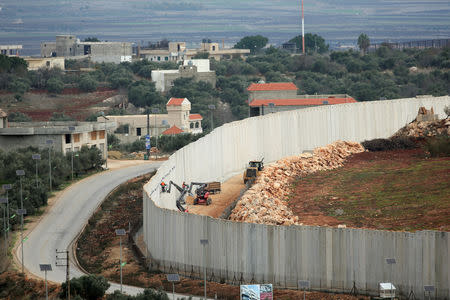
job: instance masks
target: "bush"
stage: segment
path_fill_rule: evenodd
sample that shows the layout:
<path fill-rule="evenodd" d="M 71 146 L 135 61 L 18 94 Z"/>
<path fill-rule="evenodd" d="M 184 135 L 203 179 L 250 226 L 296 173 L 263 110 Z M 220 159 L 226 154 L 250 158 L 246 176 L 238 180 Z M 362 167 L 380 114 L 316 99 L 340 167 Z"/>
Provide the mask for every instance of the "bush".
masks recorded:
<path fill-rule="evenodd" d="M 8 115 L 8 121 L 11 122 L 31 122 L 32 120 L 29 116 L 20 112 L 13 112 Z"/>
<path fill-rule="evenodd" d="M 138 295 L 134 296 L 130 296 L 123 294 L 119 291 L 116 290 L 113 294 L 107 296 L 106 300 L 169 300 L 169 298 L 165 292 L 160 290 L 149 289 L 145 289 L 143 293 L 139 293 Z"/>
<path fill-rule="evenodd" d="M 72 121 L 75 120 L 71 117 L 66 115 L 62 112 L 53 112 L 52 116 L 50 117 L 49 121 Z"/>
<path fill-rule="evenodd" d="M 80 295 L 84 299 L 89 300 L 93 300 L 102 299 L 110 285 L 107 281 L 103 276 L 91 275 L 85 275 L 78 278 L 72 278 L 70 281 L 70 295 Z M 60 298 L 65 298 L 67 291 L 67 286 L 65 281 L 61 286 L 62 288 L 60 295 L 59 294 Z"/>
<path fill-rule="evenodd" d="M 48 92 L 52 93 L 56 93 L 58 94 L 62 92 L 64 88 L 64 84 L 61 79 L 57 78 L 53 77 L 55 78 L 49 78 L 51 79 L 47 80 L 46 85 Z"/>
<path fill-rule="evenodd" d="M 78 86 L 81 91 L 88 92 L 92 92 L 96 90 L 98 86 L 98 82 L 91 76 L 87 74 L 83 75 L 82 75 L 79 81 Z"/>
<path fill-rule="evenodd" d="M 401 149 L 412 149 L 417 147 L 417 146 L 413 139 L 408 137 L 397 137 L 389 139 L 376 139 L 362 142 L 362 145 L 366 150 L 375 152 L 376 151 L 385 151 Z"/>
<path fill-rule="evenodd" d="M 27 79 L 18 77 L 16 78 L 15 78 L 9 83 L 8 88 L 9 91 L 19 94 L 24 94 L 24 93 L 29 91 L 30 87 L 30 83 Z"/>
<path fill-rule="evenodd" d="M 450 137 L 447 135 L 439 135 L 441 136 L 436 136 L 432 138 L 428 138 L 426 141 L 424 146 L 426 151 L 429 152 L 430 156 L 433 157 L 446 157 L 450 156 Z"/>

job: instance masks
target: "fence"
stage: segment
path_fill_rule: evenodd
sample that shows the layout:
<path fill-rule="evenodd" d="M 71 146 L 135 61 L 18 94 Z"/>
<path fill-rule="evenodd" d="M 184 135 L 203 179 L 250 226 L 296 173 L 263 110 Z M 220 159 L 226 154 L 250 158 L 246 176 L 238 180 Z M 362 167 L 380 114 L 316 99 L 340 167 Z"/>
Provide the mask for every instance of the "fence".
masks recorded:
<path fill-rule="evenodd" d="M 412 291 L 419 298 L 423 298 L 423 285 L 436 285 L 435 297 L 449 298 L 450 245 L 448 232 L 424 231 L 414 233 L 382 231 L 359 229 L 339 229 L 309 226 L 273 226 L 234 222 L 178 212 L 175 207 L 176 193 L 160 193 L 159 186 L 160 180 L 187 181 L 222 181 L 241 171 L 249 160 L 264 157 L 267 162 L 325 145 L 339 139 L 357 141 L 389 136 L 414 119 L 420 106 L 431 107 L 443 117 L 443 108 L 450 103 L 450 96 L 436 98 L 417 98 L 325 106 L 272 114 L 231 123 L 215 129 L 212 133 L 178 151 L 165 162 L 152 179 L 144 188 L 144 239 L 155 266 L 166 271 L 176 271 L 191 276 L 199 276 L 205 254 L 208 277 L 226 282 L 268 282 L 280 287 L 296 287 L 298 280 L 310 280 L 312 289 L 327 291 L 350 291 L 354 286 L 369 293 L 376 293 L 380 282 L 393 282 L 404 295 Z M 384 261 L 389 257 L 397 258 L 397 264 L 389 267 Z M 200 238 L 210 240 L 207 246 L 200 246 Z"/>

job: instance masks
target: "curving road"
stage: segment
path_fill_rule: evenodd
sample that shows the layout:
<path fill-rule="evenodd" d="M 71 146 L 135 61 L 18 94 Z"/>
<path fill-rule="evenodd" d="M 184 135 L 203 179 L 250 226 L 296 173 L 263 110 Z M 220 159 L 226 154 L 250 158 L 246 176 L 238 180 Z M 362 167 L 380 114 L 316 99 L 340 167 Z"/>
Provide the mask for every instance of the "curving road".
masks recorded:
<path fill-rule="evenodd" d="M 88 220 L 108 194 L 114 188 L 130 179 L 156 170 L 161 164 L 160 162 L 154 163 L 150 163 L 146 162 L 138 165 L 121 169 L 103 172 L 85 179 L 69 187 L 64 192 L 32 231 L 29 233 L 28 238 L 24 243 L 24 265 L 27 270 L 34 275 L 43 278 L 44 274 L 39 270 L 39 264 L 51 264 L 53 270 L 47 274 L 48 280 L 60 283 L 65 281 L 66 275 L 66 271 L 65 267 L 58 267 L 55 265 L 56 259 L 56 249 L 61 250 L 70 249 L 73 241 L 81 231 Z M 77 277 L 85 274 L 73 263 L 71 263 L 70 270 L 70 278 Z M 123 291 L 128 294 L 134 295 L 142 291 L 141 287 L 123 286 Z M 120 289 L 120 285 L 116 283 L 111 282 L 111 286 L 108 292 L 112 292 Z M 17 259 L 21 264 L 21 246 L 19 245 L 16 252 Z M 175 295 L 182 298 L 185 295 Z"/>

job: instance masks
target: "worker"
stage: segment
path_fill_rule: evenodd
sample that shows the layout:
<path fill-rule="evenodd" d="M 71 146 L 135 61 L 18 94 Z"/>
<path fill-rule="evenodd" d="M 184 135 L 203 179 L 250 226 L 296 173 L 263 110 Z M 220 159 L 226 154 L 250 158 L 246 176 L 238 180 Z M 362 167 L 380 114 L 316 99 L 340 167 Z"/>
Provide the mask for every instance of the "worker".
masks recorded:
<path fill-rule="evenodd" d="M 162 181 L 160 185 L 161 185 L 161 190 L 162 192 L 166 192 L 166 185 L 164 181 Z"/>
<path fill-rule="evenodd" d="M 183 189 L 188 189 L 188 185 L 183 181 L 182 186 Z"/>

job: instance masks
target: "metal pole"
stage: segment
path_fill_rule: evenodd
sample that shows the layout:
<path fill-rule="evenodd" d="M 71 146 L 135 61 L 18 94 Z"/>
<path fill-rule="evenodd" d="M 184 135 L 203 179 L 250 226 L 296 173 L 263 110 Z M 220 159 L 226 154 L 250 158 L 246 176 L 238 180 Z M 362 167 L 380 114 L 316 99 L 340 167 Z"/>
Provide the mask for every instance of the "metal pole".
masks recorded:
<path fill-rule="evenodd" d="M 22 270 L 22 274 L 24 274 L 24 257 L 23 240 L 23 220 L 24 216 L 22 212 L 21 214 L 21 254 Z M 20 181 L 20 191 L 21 205 L 21 209 L 23 209 L 23 203 L 22 186 L 22 176 L 19 177 Z"/>
<path fill-rule="evenodd" d="M 154 134 L 156 142 L 156 149 L 158 149 L 158 139 L 156 129 L 156 113 L 154 117 L 155 123 L 155 134 Z M 156 159 L 158 159 L 158 155 L 156 150 L 155 155 L 156 155 Z"/>
<path fill-rule="evenodd" d="M 71 295 L 70 294 L 70 274 L 69 276 L 70 266 L 69 252 L 70 251 L 66 250 L 66 265 L 67 263 L 66 270 L 66 278 L 68 290 L 68 300 L 70 300 Z"/>
<path fill-rule="evenodd" d="M 150 123 L 149 118 L 149 108 L 147 108 L 147 136 L 150 137 L 150 128 L 149 121 Z M 147 159 L 150 159 L 150 149 L 146 149 L 147 151 Z"/>
<path fill-rule="evenodd" d="M 5 249 L 5 257 L 7 256 L 7 252 L 8 248 L 7 243 L 7 238 L 6 234 L 7 230 L 6 223 L 6 217 L 5 206 L 3 206 L 3 217 L 4 225 L 3 223 L 4 229 L 4 233 Z"/>
<path fill-rule="evenodd" d="M 106 118 L 104 118 L 104 125 L 105 129 L 104 127 L 105 135 L 105 147 L 106 151 L 104 152 L 106 153 L 105 158 L 105 165 L 107 170 L 108 168 L 108 152 L 107 135 L 106 122 Z"/>
<path fill-rule="evenodd" d="M 214 130 L 213 115 L 212 109 L 210 112 L 211 112 L 211 129 L 212 127 L 211 131 Z"/>
<path fill-rule="evenodd" d="M 204 256 L 203 254 L 204 258 L 204 298 L 205 300 L 207 299 L 206 284 L 206 255 L 205 251 L 206 249 L 206 245 L 204 245 Z"/>
<path fill-rule="evenodd" d="M 10 228 L 9 217 L 10 219 L 9 212 L 9 201 L 8 194 L 8 190 L 6 190 L 7 207 L 7 219 L 8 229 Z M 8 238 L 9 236 L 9 230 L 8 232 Z"/>
<path fill-rule="evenodd" d="M 37 161 L 39 160 L 36 159 L 36 188 L 38 188 L 38 162 Z"/>
<path fill-rule="evenodd" d="M 303 298 L 305 300 L 306 298 L 305 293 L 306 295 L 306 289 L 304 289 Z"/>
<path fill-rule="evenodd" d="M 46 300 L 48 300 L 48 293 L 47 278 L 47 271 L 45 271 L 45 282 L 46 296 Z"/>
<path fill-rule="evenodd" d="M 120 290 L 122 294 L 122 248 L 121 235 L 120 237 Z"/>
<path fill-rule="evenodd" d="M 173 288 L 173 300 L 175 300 L 174 295 L 175 290 L 174 286 L 174 282 L 172 282 Z"/>
<path fill-rule="evenodd" d="M 73 182 L 74 167 L 74 165 L 73 161 L 74 163 L 73 159 L 74 161 L 73 149 L 73 145 L 72 143 L 71 158 L 71 178 Z"/>
<path fill-rule="evenodd" d="M 51 167 L 51 149 L 49 145 L 49 178 L 50 190 L 50 194 L 52 191 L 52 182 Z"/>
<path fill-rule="evenodd" d="M 304 5 L 303 0 L 302 1 L 302 53 L 305 54 L 305 42 L 304 25 Z"/>

